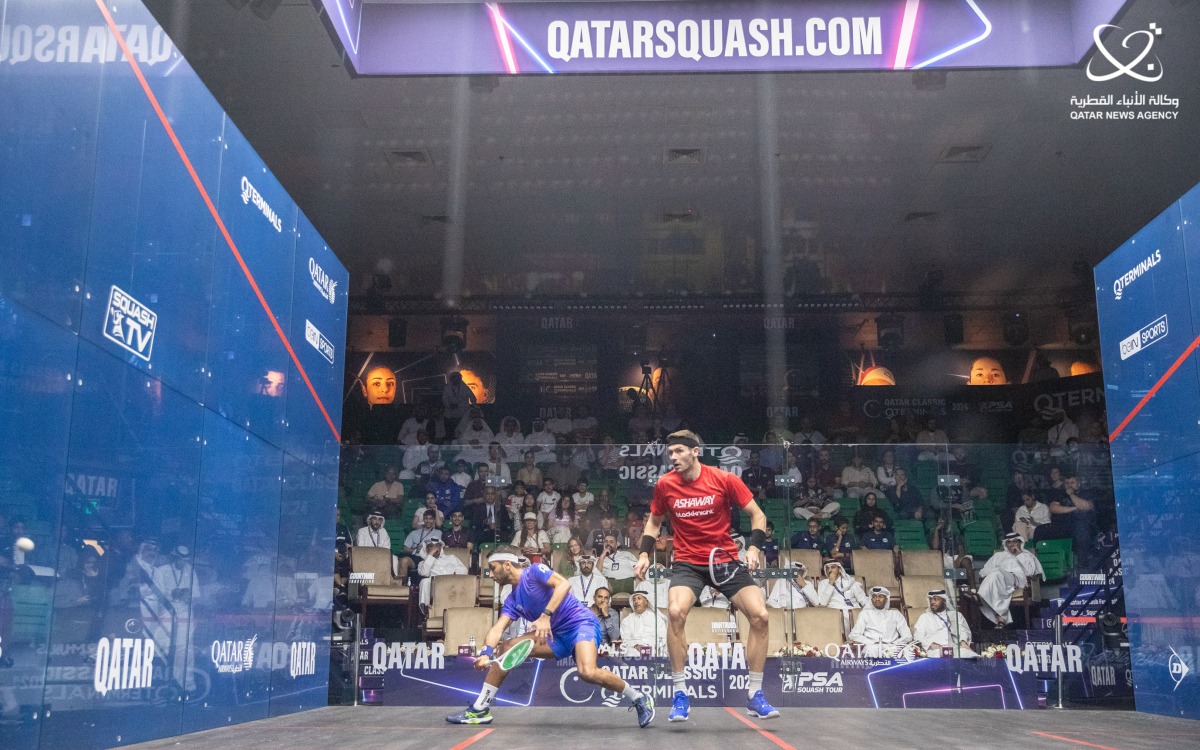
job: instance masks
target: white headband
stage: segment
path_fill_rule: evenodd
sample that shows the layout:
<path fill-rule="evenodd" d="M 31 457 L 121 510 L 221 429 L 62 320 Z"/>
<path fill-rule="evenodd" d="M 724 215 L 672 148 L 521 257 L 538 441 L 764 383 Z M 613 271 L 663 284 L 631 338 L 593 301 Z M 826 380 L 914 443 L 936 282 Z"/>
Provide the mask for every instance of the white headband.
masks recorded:
<path fill-rule="evenodd" d="M 519 565 L 523 565 L 527 563 L 529 559 L 507 552 L 497 552 L 492 554 L 488 558 L 488 562 L 510 562 Z"/>

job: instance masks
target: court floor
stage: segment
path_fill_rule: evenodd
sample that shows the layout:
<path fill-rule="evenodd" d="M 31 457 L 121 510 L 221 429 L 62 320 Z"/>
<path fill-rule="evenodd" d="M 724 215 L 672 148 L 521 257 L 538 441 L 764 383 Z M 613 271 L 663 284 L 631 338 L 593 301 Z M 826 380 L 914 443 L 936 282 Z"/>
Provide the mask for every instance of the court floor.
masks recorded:
<path fill-rule="evenodd" d="M 697 708 L 687 723 L 668 723 L 663 706 L 648 729 L 638 729 L 633 713 L 621 706 L 615 709 L 503 708 L 493 710 L 497 721 L 488 727 L 446 726 L 443 715 L 459 708 L 367 707 L 333 707 L 131 746 L 139 748 L 182 748 L 186 750 L 299 750 L 303 748 L 328 748 L 332 750 L 465 750 L 546 750 L 550 748 L 597 748 L 626 750 L 636 743 L 664 743 L 693 750 L 801 750 L 808 747 L 824 750 L 927 750 L 931 747 L 967 749 L 1047 750 L 1081 748 L 1108 750 L 1150 750 L 1200 747 L 1200 723 L 1124 711 L 1026 711 L 854 709 L 788 709 L 780 719 L 762 722 L 747 719 L 741 709 Z"/>

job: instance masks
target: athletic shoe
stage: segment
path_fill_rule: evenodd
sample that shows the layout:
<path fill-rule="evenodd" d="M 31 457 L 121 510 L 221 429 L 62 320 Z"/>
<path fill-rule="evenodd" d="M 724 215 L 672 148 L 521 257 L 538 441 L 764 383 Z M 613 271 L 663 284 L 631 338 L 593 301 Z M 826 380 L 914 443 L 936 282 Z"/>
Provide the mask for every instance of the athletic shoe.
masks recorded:
<path fill-rule="evenodd" d="M 750 716 L 754 718 L 766 719 L 777 718 L 781 715 L 778 710 L 768 703 L 762 690 L 758 690 L 749 700 L 747 704 L 747 711 Z"/>
<path fill-rule="evenodd" d="M 674 694 L 672 710 L 669 714 L 668 719 L 670 722 L 687 721 L 689 716 L 690 706 L 690 702 L 686 693 L 682 691 L 676 691 Z"/>
<path fill-rule="evenodd" d="M 644 696 L 635 700 L 629 710 L 636 710 L 638 719 L 639 727 L 644 728 L 652 721 L 655 715 L 655 708 L 652 696 Z"/>
<path fill-rule="evenodd" d="M 478 710 L 469 705 L 462 713 L 454 714 L 446 717 L 446 722 L 453 724 L 468 725 L 489 724 L 493 722 L 493 717 L 490 711 L 490 707 L 486 707 Z"/>

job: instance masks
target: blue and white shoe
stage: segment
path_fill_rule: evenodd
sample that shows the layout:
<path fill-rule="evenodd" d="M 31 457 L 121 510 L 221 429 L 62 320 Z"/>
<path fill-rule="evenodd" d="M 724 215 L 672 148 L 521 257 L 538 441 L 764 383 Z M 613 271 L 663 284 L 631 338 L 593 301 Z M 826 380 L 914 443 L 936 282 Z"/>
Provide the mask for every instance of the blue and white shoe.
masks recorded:
<path fill-rule="evenodd" d="M 447 723 L 464 725 L 472 725 L 489 724 L 493 722 L 493 717 L 490 711 L 490 707 L 486 707 L 480 710 L 474 709 L 473 706 L 468 706 L 466 710 L 460 713 L 447 716 L 445 720 Z"/>
<path fill-rule="evenodd" d="M 747 704 L 747 711 L 749 715 L 754 718 L 767 719 L 778 718 L 780 714 L 778 710 L 768 703 L 762 690 L 758 690 L 749 700 Z"/>
<path fill-rule="evenodd" d="M 687 721 L 689 717 L 690 707 L 690 702 L 686 693 L 682 691 L 677 691 L 674 693 L 672 709 L 667 719 L 671 722 Z"/>
<path fill-rule="evenodd" d="M 639 699 L 634 701 L 629 710 L 636 710 L 639 727 L 644 728 L 652 721 L 655 716 L 655 710 L 653 698 L 647 695 Z"/>

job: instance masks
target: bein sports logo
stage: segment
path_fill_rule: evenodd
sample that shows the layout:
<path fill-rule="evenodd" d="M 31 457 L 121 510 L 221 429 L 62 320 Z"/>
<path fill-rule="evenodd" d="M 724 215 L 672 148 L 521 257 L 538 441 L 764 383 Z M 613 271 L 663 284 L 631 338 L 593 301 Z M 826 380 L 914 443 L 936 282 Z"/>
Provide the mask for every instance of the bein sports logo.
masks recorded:
<path fill-rule="evenodd" d="M 115 285 L 111 289 L 104 324 L 103 335 L 108 339 L 145 361 L 150 362 L 157 322 L 157 314 Z"/>
<path fill-rule="evenodd" d="M 257 634 L 247 640 L 222 640 L 214 641 L 210 648 L 210 657 L 218 673 L 233 674 L 249 671 L 253 667 L 255 647 Z"/>
<path fill-rule="evenodd" d="M 1120 342 L 1119 346 L 1121 360 L 1125 360 L 1149 346 L 1165 338 L 1168 333 L 1168 315 L 1164 315 L 1154 321 Z"/>
<path fill-rule="evenodd" d="M 318 263 L 314 259 L 310 257 L 308 266 L 314 287 L 318 290 L 322 297 L 331 304 L 335 304 L 337 281 L 330 278 Z"/>
<path fill-rule="evenodd" d="M 332 365 L 335 359 L 334 348 L 332 344 L 310 321 L 306 319 L 305 339 L 315 349 Z"/>
<path fill-rule="evenodd" d="M 1173 690 L 1177 690 L 1180 684 L 1190 671 L 1187 665 L 1174 649 L 1173 647 L 1169 647 L 1171 650 L 1171 655 L 1168 660 L 1169 675 L 1174 683 Z"/>
<path fill-rule="evenodd" d="M 1129 64 L 1123 64 L 1106 48 L 1101 37 L 1102 30 L 1110 28 L 1123 31 L 1121 27 L 1110 24 L 1101 24 L 1094 29 L 1093 36 L 1098 53 L 1110 63 L 1113 68 L 1111 72 L 1100 74 L 1093 71 L 1092 64 L 1097 60 L 1095 55 L 1089 60 L 1086 72 L 1088 78 L 1095 82 L 1103 82 L 1113 80 L 1123 75 L 1127 75 L 1142 82 L 1155 82 L 1161 79 L 1163 75 L 1161 60 L 1154 54 L 1154 62 L 1146 62 L 1144 74 L 1136 69 L 1151 52 L 1156 37 L 1162 35 L 1162 29 L 1155 23 L 1150 23 L 1148 30 L 1138 30 L 1127 34 L 1121 42 L 1120 47 L 1129 51 L 1131 42 L 1140 37 L 1145 37 L 1144 47 Z"/>
<path fill-rule="evenodd" d="M 1113 288 L 1115 299 L 1120 300 L 1122 299 L 1125 288 L 1161 262 L 1162 258 L 1161 249 L 1156 249 L 1153 254 L 1147 257 L 1123 275 L 1114 280 Z"/>

